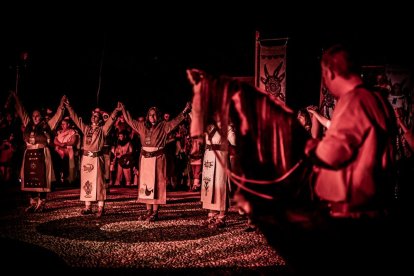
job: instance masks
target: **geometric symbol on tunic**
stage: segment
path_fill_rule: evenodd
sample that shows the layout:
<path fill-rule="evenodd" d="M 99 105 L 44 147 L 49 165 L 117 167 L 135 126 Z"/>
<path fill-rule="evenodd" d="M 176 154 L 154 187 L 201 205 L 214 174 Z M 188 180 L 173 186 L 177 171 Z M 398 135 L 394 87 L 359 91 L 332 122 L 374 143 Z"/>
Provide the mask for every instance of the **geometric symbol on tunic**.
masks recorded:
<path fill-rule="evenodd" d="M 205 160 L 204 165 L 205 168 L 209 168 L 213 167 L 213 161 L 206 161 Z"/>
<path fill-rule="evenodd" d="M 84 192 L 85 190 L 86 195 L 90 195 L 92 191 L 92 183 L 89 181 L 87 181 L 83 186 Z"/>
<path fill-rule="evenodd" d="M 36 169 L 37 165 L 36 167 L 36 163 L 32 162 L 34 163 L 30 163 L 30 168 L 32 169 Z"/>
<path fill-rule="evenodd" d="M 83 170 L 89 173 L 90 172 L 94 169 L 94 168 L 93 164 L 87 164 L 83 166 Z"/>
<path fill-rule="evenodd" d="M 211 178 L 207 177 L 204 177 L 203 179 L 205 191 L 205 196 L 207 196 L 207 194 L 209 187 L 209 183 L 211 182 Z"/>

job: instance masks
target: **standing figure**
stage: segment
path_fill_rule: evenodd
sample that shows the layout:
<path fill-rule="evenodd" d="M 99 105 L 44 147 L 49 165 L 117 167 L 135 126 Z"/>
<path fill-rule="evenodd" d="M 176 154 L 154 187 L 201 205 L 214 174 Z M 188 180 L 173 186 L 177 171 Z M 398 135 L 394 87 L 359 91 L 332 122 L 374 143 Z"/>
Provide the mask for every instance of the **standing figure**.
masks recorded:
<path fill-rule="evenodd" d="M 226 169 L 230 167 L 229 147 L 235 146 L 236 141 L 235 132 L 231 126 L 228 126 L 227 137 L 223 137 L 219 132 L 217 128 L 214 124 L 210 124 L 207 128 L 205 153 L 204 154 L 202 173 L 201 198 L 203 208 L 209 210 L 208 216 L 207 220 L 203 222 L 204 225 L 208 225 L 209 228 L 221 228 L 225 226 L 225 218 L 230 205 L 230 181 Z M 220 129 L 220 123 L 217 123 L 217 124 Z"/>
<path fill-rule="evenodd" d="M 321 253 L 314 256 L 305 255 L 303 260 L 315 262 L 323 260 L 324 269 L 330 272 L 337 268 L 354 270 L 356 268 L 361 271 L 372 273 L 373 269 L 383 270 L 381 267 L 393 262 L 393 256 L 384 254 L 384 251 L 394 255 L 395 250 L 391 249 L 393 244 L 398 244 L 396 234 L 392 232 L 395 225 L 389 224 L 388 217 L 392 201 L 395 177 L 395 158 L 393 141 L 396 135 L 396 120 L 392 108 L 383 95 L 377 92 L 369 91 L 364 85 L 356 65 L 349 52 L 339 44 L 326 50 L 322 56 L 321 65 L 323 82 L 338 100 L 332 117 L 330 126 L 321 140 L 309 140 L 305 152 L 315 164 L 316 172 L 315 194 L 320 200 L 322 213 L 311 213 L 292 216 L 294 218 L 303 220 L 303 232 L 298 234 L 295 243 L 303 247 L 312 248 L 312 244 L 318 246 Z M 296 255 L 301 254 L 299 249 L 290 244 L 289 250 Z M 292 228 L 285 229 L 288 236 L 293 237 Z M 306 267 L 303 263 L 300 268 Z"/>
<path fill-rule="evenodd" d="M 132 182 L 132 172 L 131 170 L 134 165 L 133 154 L 133 149 L 132 145 L 130 141 L 130 136 L 127 129 L 123 129 L 118 135 L 118 139 L 117 144 L 115 148 L 115 159 L 114 161 L 116 165 L 116 176 L 115 185 L 120 186 L 122 181 L 124 178 L 126 186 L 131 186 Z"/>
<path fill-rule="evenodd" d="M 122 106 L 123 115 L 126 121 L 139 135 L 142 146 L 140 160 L 140 168 L 138 192 L 138 202 L 146 204 L 147 213 L 138 217 L 139 220 L 144 220 L 152 222 L 158 220 L 158 209 L 160 204 L 166 204 L 166 165 L 165 146 L 167 142 L 168 134 L 176 128 L 185 118 L 191 109 L 191 103 L 187 103 L 186 107 L 177 117 L 167 122 L 161 116 L 159 109 L 155 107 L 151 107 L 148 111 L 146 118 L 144 122 L 140 122 L 133 119 L 128 111 Z"/>
<path fill-rule="evenodd" d="M 78 133 L 73 129 L 69 118 L 64 118 L 61 122 L 61 129 L 57 133 L 54 140 L 55 150 L 58 154 L 60 158 L 59 161 L 59 169 L 62 185 L 66 182 L 71 183 L 75 180 L 76 176 L 76 172 L 78 171 L 77 160 L 78 146 L 80 142 L 79 140 L 80 138 Z"/>
<path fill-rule="evenodd" d="M 98 208 L 97 217 L 101 217 L 104 212 L 104 203 L 106 199 L 105 168 L 103 149 L 106 137 L 115 121 L 117 114 L 120 110 L 120 102 L 104 124 L 102 113 L 96 110 L 92 111 L 91 121 L 91 125 L 88 125 L 83 122 L 73 110 L 68 101 L 65 102 L 71 118 L 83 134 L 82 155 L 80 168 L 81 172 L 80 195 L 80 200 L 85 202 L 85 207 L 81 212 L 82 215 L 92 214 L 91 202 L 98 201 Z"/>
<path fill-rule="evenodd" d="M 61 119 L 64 112 L 64 103 L 66 96 L 62 97 L 59 106 L 55 115 L 46 122 L 42 117 L 39 110 L 34 110 L 31 119 L 28 115 L 15 92 L 11 92 L 11 96 L 15 98 L 15 105 L 17 113 L 21 119 L 22 123 L 25 128 L 23 136 L 26 146 L 23 158 L 23 163 L 21 169 L 21 187 L 22 191 L 31 192 L 30 201 L 30 205 L 26 208 L 26 212 L 42 212 L 45 208 L 47 192 L 51 192 L 51 184 L 56 180 L 53 167 L 51 153 L 49 147 L 52 137 L 52 131 Z"/>

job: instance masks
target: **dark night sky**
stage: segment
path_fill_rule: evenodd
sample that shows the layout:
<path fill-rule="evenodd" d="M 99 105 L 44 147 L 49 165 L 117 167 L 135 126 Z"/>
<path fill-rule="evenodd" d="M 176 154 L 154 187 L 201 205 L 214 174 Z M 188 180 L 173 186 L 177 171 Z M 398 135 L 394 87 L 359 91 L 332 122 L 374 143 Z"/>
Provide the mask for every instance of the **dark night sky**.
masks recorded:
<path fill-rule="evenodd" d="M 353 14 L 310 14 L 303 16 L 298 12 L 286 13 L 276 12 L 268 17 L 269 9 L 252 9 L 248 6 L 239 7 L 240 11 L 214 6 L 201 13 L 173 12 L 167 7 L 155 13 L 149 13 L 141 8 L 118 7 L 110 12 L 71 11 L 66 9 L 56 9 L 60 12 L 30 13 L 30 9 L 17 13 L 15 9 L 0 26 L 3 46 L 0 57 L 1 75 L 0 86 L 2 98 L 15 85 L 15 66 L 19 61 L 19 53 L 27 50 L 30 58 L 22 72 L 21 96 L 28 109 L 50 104 L 54 109 L 61 95 L 67 94 L 74 107 L 81 115 L 95 107 L 99 78 L 100 63 L 103 62 L 99 105 L 108 111 L 113 109 L 118 99 L 124 102 L 129 110 L 137 115 L 144 114 L 147 108 L 154 105 L 174 114 L 182 109 L 190 96 L 190 88 L 185 78 L 185 68 L 198 67 L 216 73 L 223 73 L 235 76 L 252 76 L 254 72 L 255 31 L 260 30 L 263 37 L 289 37 L 287 67 L 287 84 L 288 102 L 292 107 L 297 108 L 317 101 L 320 78 L 318 58 L 323 48 L 334 42 L 344 42 L 357 49 L 362 64 L 413 64 L 413 45 L 406 19 L 403 7 L 396 9 L 388 8 L 378 12 L 361 12 Z M 301 14 L 308 10 L 304 6 Z M 388 14 L 395 13 L 391 18 Z"/>

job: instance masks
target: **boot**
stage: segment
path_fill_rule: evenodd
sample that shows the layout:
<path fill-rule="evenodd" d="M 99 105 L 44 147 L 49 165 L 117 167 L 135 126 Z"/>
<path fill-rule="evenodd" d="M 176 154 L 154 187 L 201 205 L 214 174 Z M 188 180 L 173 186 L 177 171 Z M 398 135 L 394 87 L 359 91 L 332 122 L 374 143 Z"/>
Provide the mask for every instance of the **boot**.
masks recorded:
<path fill-rule="evenodd" d="M 30 198 L 30 204 L 25 210 L 25 212 L 32 213 L 35 211 L 37 205 L 37 201 L 38 201 L 36 197 L 36 199 L 32 198 Z"/>
<path fill-rule="evenodd" d="M 39 213 L 44 211 L 45 209 L 45 207 L 46 199 L 39 199 L 38 201 L 35 209 L 34 212 L 39 212 Z"/>
<path fill-rule="evenodd" d="M 104 207 L 103 206 L 99 206 L 98 209 L 98 213 L 97 211 L 96 217 L 101 218 L 104 213 Z"/>

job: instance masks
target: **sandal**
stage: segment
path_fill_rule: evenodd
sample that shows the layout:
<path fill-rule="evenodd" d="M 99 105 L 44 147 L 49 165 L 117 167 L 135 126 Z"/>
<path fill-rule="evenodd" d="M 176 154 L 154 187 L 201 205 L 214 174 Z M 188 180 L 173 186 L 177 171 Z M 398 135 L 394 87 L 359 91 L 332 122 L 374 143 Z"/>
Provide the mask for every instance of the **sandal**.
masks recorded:
<path fill-rule="evenodd" d="M 208 218 L 202 221 L 201 225 L 204 226 L 209 226 L 209 225 L 214 223 L 215 222 L 215 218 L 213 217 L 208 217 Z"/>
<path fill-rule="evenodd" d="M 143 221 L 148 220 L 146 219 L 152 215 L 152 210 L 147 210 L 147 211 L 146 213 L 139 216 L 138 215 L 138 219 L 139 221 Z"/>
<path fill-rule="evenodd" d="M 211 229 L 224 228 L 226 225 L 225 221 L 223 219 L 217 218 L 213 223 L 208 226 Z"/>
<path fill-rule="evenodd" d="M 150 222 L 154 222 L 158 220 L 158 213 L 157 211 L 153 213 L 147 217 L 146 221 Z"/>
<path fill-rule="evenodd" d="M 81 211 L 81 215 L 87 215 L 92 214 L 92 209 L 82 209 Z"/>
<path fill-rule="evenodd" d="M 45 209 L 46 201 L 43 199 L 39 201 L 35 209 L 34 208 L 34 212 L 39 212 L 39 213 L 44 211 Z"/>

